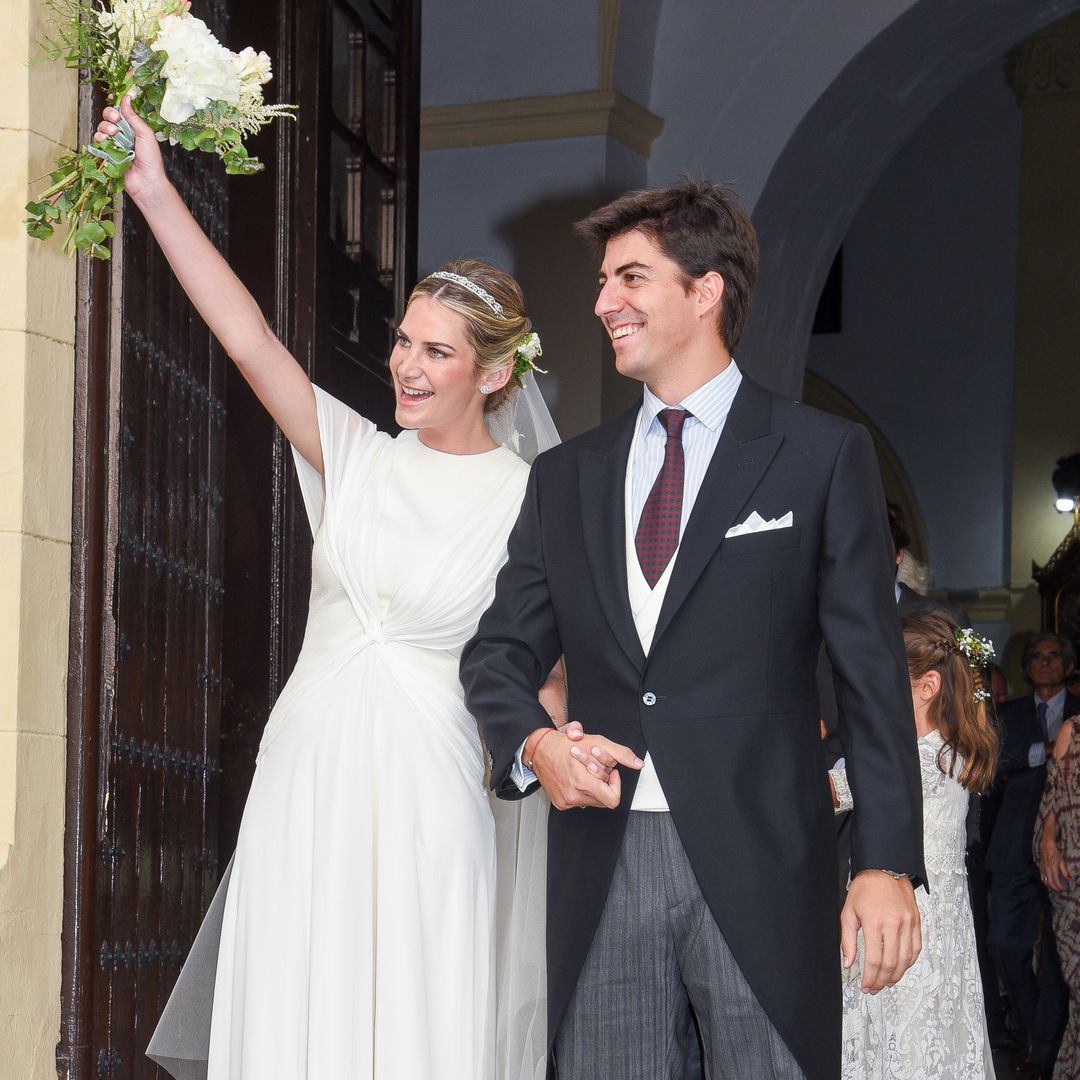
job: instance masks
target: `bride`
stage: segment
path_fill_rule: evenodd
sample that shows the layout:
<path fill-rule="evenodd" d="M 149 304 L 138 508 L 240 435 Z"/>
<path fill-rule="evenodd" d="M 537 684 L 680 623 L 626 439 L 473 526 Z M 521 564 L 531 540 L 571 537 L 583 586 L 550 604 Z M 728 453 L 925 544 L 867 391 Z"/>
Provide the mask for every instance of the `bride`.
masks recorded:
<path fill-rule="evenodd" d="M 221 887 L 148 1052 L 176 1075 L 228 1080 L 274 1077 L 290 1080 L 489 1080 L 495 1076 L 496 833 L 478 729 L 463 705 L 456 658 L 490 600 L 526 483 L 528 466 L 488 431 L 530 382 L 534 342 L 519 288 L 508 275 L 477 262 L 454 263 L 417 284 L 397 333 L 389 362 L 402 434 L 395 439 L 317 387 L 270 330 L 251 296 L 198 226 L 167 179 L 155 136 L 125 99 L 121 112 L 136 134 L 135 159 L 124 180 L 185 291 L 291 444 L 314 540 L 310 608 L 302 652 L 265 728 L 228 881 Z M 116 134 L 122 114 L 108 107 L 98 128 L 98 140 Z M 533 1011 L 542 1014 L 542 971 L 526 969 L 535 989 Z M 559 697 L 554 681 L 545 688 L 545 705 Z M 520 1074 L 532 1076 L 536 1061 L 524 1061 Z"/>

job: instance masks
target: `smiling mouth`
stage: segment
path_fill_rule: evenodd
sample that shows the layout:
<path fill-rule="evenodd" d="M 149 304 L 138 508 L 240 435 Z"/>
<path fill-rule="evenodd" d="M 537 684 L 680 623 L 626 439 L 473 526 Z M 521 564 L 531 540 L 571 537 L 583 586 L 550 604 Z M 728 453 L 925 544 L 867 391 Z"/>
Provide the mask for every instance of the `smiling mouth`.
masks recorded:
<path fill-rule="evenodd" d="M 623 339 L 636 334 L 644 329 L 644 324 L 638 323 L 625 323 L 611 329 L 611 336 L 613 341 Z"/>
<path fill-rule="evenodd" d="M 403 386 L 400 391 L 399 400 L 411 403 L 418 403 L 429 399 L 434 396 L 433 392 L 408 388 Z"/>

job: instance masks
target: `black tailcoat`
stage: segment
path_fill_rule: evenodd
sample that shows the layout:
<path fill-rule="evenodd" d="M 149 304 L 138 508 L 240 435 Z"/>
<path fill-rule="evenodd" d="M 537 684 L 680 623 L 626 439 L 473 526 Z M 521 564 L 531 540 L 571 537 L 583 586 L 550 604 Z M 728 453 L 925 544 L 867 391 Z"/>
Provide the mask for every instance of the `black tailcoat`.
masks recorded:
<path fill-rule="evenodd" d="M 709 907 L 757 997 L 811 1080 L 834 1080 L 839 1075 L 841 1015 L 834 820 L 819 744 L 815 667 L 823 635 L 833 665 L 840 726 L 854 798 L 853 869 L 883 868 L 923 878 L 920 777 L 911 700 L 892 582 L 892 550 L 878 468 L 868 434 L 857 425 L 780 398 L 744 377 L 687 525 L 648 657 L 642 651 L 629 605 L 626 577 L 624 487 L 636 409 L 541 456 L 534 467 L 492 605 L 462 655 L 462 683 L 492 756 L 492 785 L 501 797 L 521 796 L 509 775 L 516 752 L 530 731 L 550 723 L 535 695 L 557 658 L 565 655 L 571 720 L 653 759 L 675 824 Z M 571 996 L 606 899 L 634 792 L 636 774 L 625 770 L 619 808 L 551 811 L 549 831 L 548 945 L 551 1030 L 553 1035 Z M 725 539 L 725 532 L 755 510 L 767 519 L 794 512 L 794 527 Z"/>

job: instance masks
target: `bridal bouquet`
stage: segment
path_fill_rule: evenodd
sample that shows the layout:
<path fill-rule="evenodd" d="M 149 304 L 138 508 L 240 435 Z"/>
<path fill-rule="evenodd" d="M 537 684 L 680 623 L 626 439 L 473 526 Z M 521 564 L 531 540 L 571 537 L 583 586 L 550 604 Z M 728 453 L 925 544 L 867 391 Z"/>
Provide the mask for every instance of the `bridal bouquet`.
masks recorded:
<path fill-rule="evenodd" d="M 294 106 L 265 104 L 262 87 L 271 79 L 271 58 L 248 47 L 236 54 L 219 43 L 204 22 L 189 13 L 190 0 L 45 0 L 56 20 L 56 37 L 44 43 L 46 54 L 105 87 L 110 101 L 118 105 L 126 95 L 162 142 L 219 155 L 230 175 L 257 173 L 263 166 L 247 152 L 243 141 L 277 117 L 294 115 Z M 26 207 L 28 235 L 47 240 L 58 225 L 68 228 L 63 250 L 70 256 L 79 251 L 104 260 L 111 256 L 105 241 L 116 233 L 111 217 L 124 175 L 134 157 L 134 136 L 125 120 L 116 136 L 61 157 L 50 177 L 51 185 Z"/>

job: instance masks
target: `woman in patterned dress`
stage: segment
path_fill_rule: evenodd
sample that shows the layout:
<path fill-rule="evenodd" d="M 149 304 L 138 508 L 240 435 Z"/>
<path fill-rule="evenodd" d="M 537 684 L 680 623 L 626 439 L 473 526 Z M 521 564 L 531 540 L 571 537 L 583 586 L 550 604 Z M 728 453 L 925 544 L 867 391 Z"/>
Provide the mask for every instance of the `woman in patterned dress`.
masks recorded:
<path fill-rule="evenodd" d="M 1069 989 L 1070 1002 L 1068 1023 L 1054 1067 L 1054 1080 L 1073 1080 L 1080 1075 L 1080 888 L 1075 882 L 1080 881 L 1080 739 L 1073 739 L 1076 718 L 1065 720 L 1056 739 L 1053 757 L 1048 766 L 1048 777 L 1034 833 L 1034 856 L 1042 878 L 1050 891 L 1053 926 L 1061 968 Z"/>
<path fill-rule="evenodd" d="M 997 753 L 997 734 L 984 706 L 979 667 L 981 642 L 938 611 L 906 616 L 903 626 L 921 766 L 927 887 L 915 892 L 922 922 L 922 950 L 917 961 L 896 984 L 873 995 L 862 992 L 862 945 L 853 965 L 843 972 L 842 1080 L 992 1080 L 994 1074 L 987 1030 L 966 873 L 966 822 L 969 794 L 984 792 L 993 779 Z M 852 808 L 845 766 L 830 771 L 837 811 Z"/>

